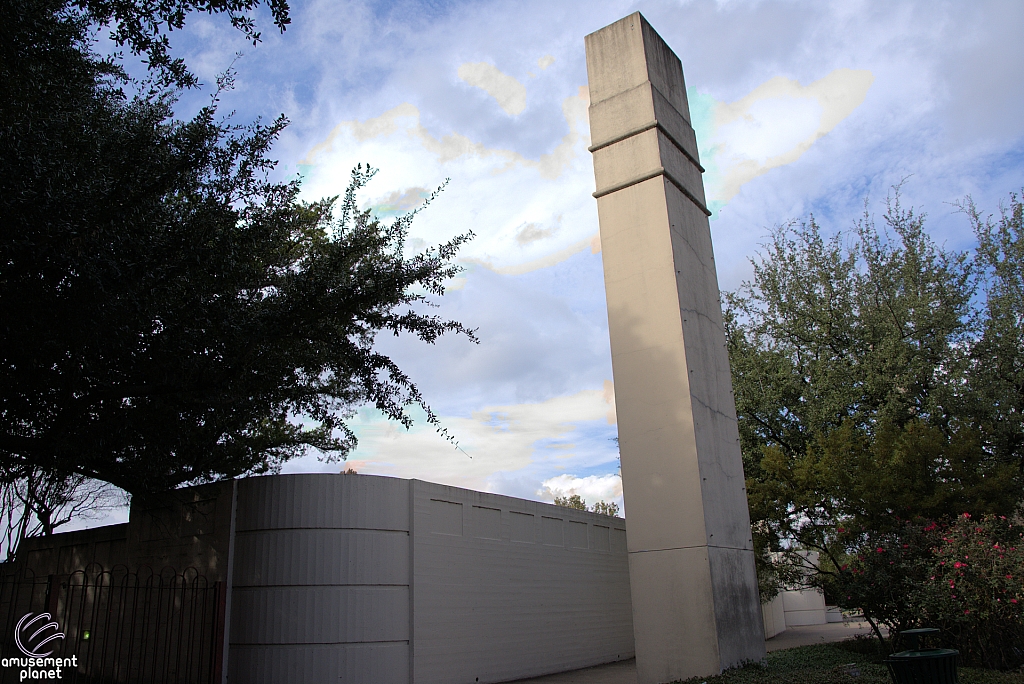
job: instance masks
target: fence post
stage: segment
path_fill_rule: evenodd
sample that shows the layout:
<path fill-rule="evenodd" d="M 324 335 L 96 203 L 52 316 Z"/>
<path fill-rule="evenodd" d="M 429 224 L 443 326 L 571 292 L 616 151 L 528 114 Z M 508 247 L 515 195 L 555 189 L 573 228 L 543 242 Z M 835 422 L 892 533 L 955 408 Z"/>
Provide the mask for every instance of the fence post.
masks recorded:
<path fill-rule="evenodd" d="M 46 611 L 50 614 L 52 619 L 56 620 L 59 603 L 59 593 L 60 587 L 59 576 L 55 574 L 49 574 L 48 579 L 46 602 Z"/>
<path fill-rule="evenodd" d="M 216 602 L 215 618 L 213 670 L 210 684 L 220 684 L 223 677 L 225 634 L 227 583 L 223 581 L 218 581 L 214 583 L 215 588 Z"/>

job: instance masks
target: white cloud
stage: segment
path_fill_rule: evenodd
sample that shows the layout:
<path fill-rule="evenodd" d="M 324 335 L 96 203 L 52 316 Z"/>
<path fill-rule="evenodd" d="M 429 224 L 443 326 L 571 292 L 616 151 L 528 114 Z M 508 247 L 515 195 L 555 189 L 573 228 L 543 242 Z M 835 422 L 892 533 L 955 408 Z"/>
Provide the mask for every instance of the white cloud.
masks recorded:
<path fill-rule="evenodd" d="M 587 128 L 585 88 L 563 100 L 562 113 L 569 130 L 554 149 L 534 160 L 512 150 L 492 148 L 455 132 L 435 137 L 422 125 L 419 108 L 403 103 L 373 118 L 340 122 L 322 141 L 311 147 L 299 164 L 304 170 L 303 194 L 311 198 L 338 194 L 345 188 L 351 169 L 360 162 L 379 160 L 380 172 L 365 192 L 372 207 L 391 212 L 399 198 L 410 198 L 450 177 L 451 184 L 430 210 L 423 213 L 413 224 L 412 237 L 435 243 L 449 239 L 458 233 L 473 230 L 477 236 L 460 253 L 463 259 L 505 274 L 519 274 L 558 263 L 589 247 L 594 249 L 597 226 L 596 206 L 591 195 L 594 185 Z M 547 239 L 521 240 L 523 226 L 530 224 Z"/>
<path fill-rule="evenodd" d="M 477 63 L 463 63 L 458 70 L 458 77 L 470 85 L 483 90 L 496 100 L 500 107 L 509 115 L 514 116 L 521 114 L 526 109 L 526 87 L 516 79 L 500 71 L 494 65 L 483 62 Z"/>
<path fill-rule="evenodd" d="M 591 507 L 599 501 L 612 502 L 618 503 L 621 511 L 622 503 L 622 486 L 621 477 L 616 474 L 580 477 L 569 474 L 562 474 L 545 480 L 541 483 L 543 488 L 537 491 L 536 495 L 547 501 L 552 501 L 556 497 L 562 497 L 578 495 Z"/>
<path fill-rule="evenodd" d="M 731 103 L 718 103 L 713 112 L 714 131 L 705 145 L 714 150 L 712 162 L 717 166 L 717 174 L 709 180 L 707 193 L 710 200 L 728 201 L 736 195 L 744 184 L 770 170 L 796 161 L 818 140 L 831 131 L 863 102 L 874 80 L 873 73 L 865 70 L 837 69 L 825 77 L 805 86 L 794 80 L 779 76 L 763 83 L 743 98 Z"/>
<path fill-rule="evenodd" d="M 559 396 L 541 402 L 499 406 L 487 406 L 467 418 L 442 416 L 442 423 L 458 441 L 458 448 L 447 441 L 421 419 L 408 431 L 394 421 L 384 421 L 376 411 L 364 410 L 350 425 L 359 436 L 359 446 L 350 456 L 350 462 L 360 473 L 398 476 L 475 489 L 490 490 L 489 479 L 497 472 L 513 473 L 533 465 L 542 465 L 554 469 L 578 455 L 579 424 L 604 419 L 608 414 L 607 392 L 599 390 L 586 390 L 566 396 Z M 306 468 L 323 469 L 309 459 L 287 465 L 290 472 Z"/>

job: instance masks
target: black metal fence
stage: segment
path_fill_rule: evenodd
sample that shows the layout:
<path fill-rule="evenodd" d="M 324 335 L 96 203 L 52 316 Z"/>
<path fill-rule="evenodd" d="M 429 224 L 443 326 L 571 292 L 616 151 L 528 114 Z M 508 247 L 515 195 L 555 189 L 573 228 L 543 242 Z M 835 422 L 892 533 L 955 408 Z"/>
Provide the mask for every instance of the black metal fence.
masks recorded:
<path fill-rule="evenodd" d="M 19 660 L 12 666 L 0 667 L 0 683 L 23 681 L 26 658 L 42 656 L 65 659 L 60 681 L 82 684 L 213 684 L 221 681 L 226 590 L 223 582 L 210 583 L 192 569 L 180 574 L 168 569 L 158 574 L 144 569 L 133 573 L 122 567 L 107 571 L 101 569 L 78 571 L 68 576 L 28 577 L 0 577 L 0 658 Z M 52 665 L 39 665 L 35 669 L 54 669 Z"/>

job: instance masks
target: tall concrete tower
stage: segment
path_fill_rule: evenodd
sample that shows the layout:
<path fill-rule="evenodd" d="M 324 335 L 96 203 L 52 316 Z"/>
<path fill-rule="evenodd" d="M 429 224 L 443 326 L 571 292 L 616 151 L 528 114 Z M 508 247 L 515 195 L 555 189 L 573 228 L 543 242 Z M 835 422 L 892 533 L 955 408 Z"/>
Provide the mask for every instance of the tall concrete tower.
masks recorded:
<path fill-rule="evenodd" d="M 765 657 L 765 647 L 735 409 L 702 176 L 680 60 L 638 12 L 586 36 L 591 131 L 608 310 L 624 492 L 637 665 L 640 684 L 659 684 L 693 676 L 716 674 L 726 668 Z"/>

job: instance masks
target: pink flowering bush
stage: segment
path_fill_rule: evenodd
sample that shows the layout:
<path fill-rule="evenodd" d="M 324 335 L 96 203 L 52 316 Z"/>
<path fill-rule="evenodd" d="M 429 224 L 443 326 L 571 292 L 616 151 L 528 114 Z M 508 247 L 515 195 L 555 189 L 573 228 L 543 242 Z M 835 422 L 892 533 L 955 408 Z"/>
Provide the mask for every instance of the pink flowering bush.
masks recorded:
<path fill-rule="evenodd" d="M 898 638 L 899 631 L 917 627 L 938 627 L 942 646 L 959 649 L 964 664 L 1006 670 L 1024 665 L 1024 524 L 994 515 L 976 518 L 965 514 L 946 524 L 925 521 L 901 522 L 885 532 L 838 528 L 837 542 L 849 551 L 841 556 L 834 554 L 822 564 L 817 583 L 843 608 L 861 610 L 873 624 L 888 627 L 890 648 L 898 650 L 906 646 Z"/>
<path fill-rule="evenodd" d="M 898 635 L 901 630 L 921 626 L 915 603 L 924 580 L 929 576 L 933 533 L 925 530 L 926 524 L 896 521 L 892 528 L 883 532 L 856 527 L 837 528 L 835 546 L 848 551 L 829 554 L 821 564 L 816 579 L 827 595 L 842 608 L 861 611 L 876 629 L 876 634 L 882 638 L 878 625 L 885 625 L 890 635 Z M 890 639 L 890 648 L 901 647 L 894 639 Z"/>
<path fill-rule="evenodd" d="M 1024 526 L 1002 517 L 990 516 L 975 519 L 964 513 L 951 524 L 942 526 L 933 523 L 922 530 L 932 538 L 927 576 L 912 602 L 919 611 L 921 625 L 939 627 L 947 644 L 960 650 L 965 663 L 1003 669 L 1024 665 Z"/>

